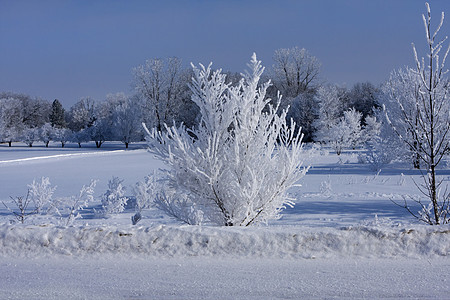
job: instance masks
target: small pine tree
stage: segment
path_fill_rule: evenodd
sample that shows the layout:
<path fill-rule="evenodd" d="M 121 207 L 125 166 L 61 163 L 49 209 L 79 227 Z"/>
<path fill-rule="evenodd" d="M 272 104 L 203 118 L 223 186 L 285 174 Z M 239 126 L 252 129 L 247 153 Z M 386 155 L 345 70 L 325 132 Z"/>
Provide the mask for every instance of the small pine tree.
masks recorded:
<path fill-rule="evenodd" d="M 50 122 L 53 127 L 60 128 L 64 128 L 66 127 L 65 116 L 65 111 L 61 103 L 56 99 L 55 99 L 52 104 L 52 109 L 50 115 Z"/>

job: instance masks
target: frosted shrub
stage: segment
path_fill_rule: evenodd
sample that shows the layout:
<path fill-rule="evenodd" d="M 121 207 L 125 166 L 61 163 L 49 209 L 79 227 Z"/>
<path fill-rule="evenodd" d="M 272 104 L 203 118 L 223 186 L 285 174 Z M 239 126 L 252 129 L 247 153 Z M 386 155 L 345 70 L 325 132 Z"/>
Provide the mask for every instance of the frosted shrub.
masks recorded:
<path fill-rule="evenodd" d="M 197 204 L 190 199 L 186 194 L 179 194 L 172 190 L 162 191 L 157 194 L 155 200 L 155 206 L 165 212 L 169 215 L 185 223 L 193 225 L 201 225 L 204 219 L 203 210 L 197 207 Z"/>
<path fill-rule="evenodd" d="M 59 198 L 54 198 L 49 209 L 49 211 L 53 212 L 60 217 L 62 222 L 66 217 L 65 225 L 71 225 L 75 219 L 82 218 L 80 211 L 88 207 L 89 203 L 94 200 L 94 189 L 96 185 L 97 181 L 92 179 L 89 185 L 83 185 L 78 195 L 69 197 Z"/>
<path fill-rule="evenodd" d="M 92 179 L 88 186 L 84 185 L 77 196 L 73 196 L 69 198 L 61 199 L 62 204 L 64 205 L 64 209 L 67 210 L 67 220 L 66 225 L 72 224 L 74 220 L 82 217 L 80 211 L 88 207 L 89 203 L 94 200 L 93 193 L 94 195 L 94 189 L 96 185 L 97 181 Z"/>
<path fill-rule="evenodd" d="M 349 110 L 344 112 L 344 116 L 335 124 L 331 125 L 328 131 L 328 144 L 332 146 L 336 150 L 337 156 L 341 154 L 343 149 L 348 148 L 355 148 L 360 145 L 361 141 L 361 134 L 362 134 L 360 122 L 362 117 L 361 113 L 353 108 Z"/>
<path fill-rule="evenodd" d="M 3 204 L 9 212 L 13 214 L 16 219 L 23 224 L 28 216 L 32 215 L 37 213 L 37 209 L 30 209 L 29 206 L 32 201 L 30 197 L 30 193 L 28 191 L 26 198 L 22 197 L 10 197 L 10 198 L 17 209 L 16 211 L 12 209 L 2 201 Z"/>
<path fill-rule="evenodd" d="M 359 155 L 358 160 L 359 162 L 369 164 L 373 171 L 379 171 L 384 166 L 390 163 L 394 159 L 392 154 L 397 152 L 393 149 L 390 151 L 392 147 L 384 140 L 379 137 L 374 137 L 372 140 L 367 142 L 365 148 L 366 146 L 366 152 Z"/>
<path fill-rule="evenodd" d="M 177 218 L 191 224 L 196 224 L 201 215 L 202 221 L 229 226 L 246 226 L 278 218 L 285 205 L 294 205 L 288 195 L 288 190 L 292 187 L 306 174 L 308 167 L 302 167 L 305 154 L 302 149 L 302 136 L 300 131 L 295 132 L 295 123 L 286 123 L 286 111 L 278 111 L 280 96 L 276 100 L 277 106 L 270 105 L 271 99 L 266 98 L 266 91 L 271 83 L 258 84 L 264 69 L 254 54 L 249 65 L 250 69 L 235 87 L 226 83 L 226 76 L 219 70 L 212 72 L 211 66 L 198 68 L 194 67 L 194 76 L 191 88 L 193 93 L 192 99 L 200 109 L 201 119 L 198 128 L 190 130 L 185 127 L 165 126 L 165 131 L 151 130 L 146 129 L 149 151 L 164 161 L 169 168 L 164 181 L 165 188 L 157 199 L 157 205 Z"/>
<path fill-rule="evenodd" d="M 103 214 L 106 215 L 113 214 L 117 214 L 124 211 L 128 198 L 124 196 L 125 192 L 125 188 L 122 186 L 123 181 L 117 177 L 113 177 L 108 183 L 108 189 L 102 196 L 102 204 Z"/>
<path fill-rule="evenodd" d="M 135 208 L 137 212 L 141 212 L 143 209 L 148 208 L 153 204 L 157 194 L 160 188 L 158 182 L 158 176 L 155 171 L 153 174 L 145 177 L 143 181 L 136 183 L 133 189 L 133 192 L 135 196 L 136 200 L 135 204 Z"/>
<path fill-rule="evenodd" d="M 327 197 L 331 197 L 333 193 L 330 176 L 328 176 L 326 180 L 321 182 L 320 187 L 320 192 L 323 196 Z"/>
<path fill-rule="evenodd" d="M 42 210 L 45 205 L 51 203 L 53 194 L 57 187 L 51 187 L 50 181 L 48 177 L 42 177 L 40 182 L 33 180 L 32 184 L 28 184 L 30 198 L 34 202 L 36 209 L 37 213 L 41 213 Z"/>
<path fill-rule="evenodd" d="M 141 220 L 142 216 L 141 214 L 143 209 L 149 208 L 153 205 L 158 193 L 161 188 L 158 182 L 158 173 L 154 172 L 153 174 L 145 177 L 143 181 L 136 183 L 133 189 L 133 193 L 135 197 L 135 208 L 136 214 L 132 217 L 132 221 L 133 225 L 137 224 Z"/>

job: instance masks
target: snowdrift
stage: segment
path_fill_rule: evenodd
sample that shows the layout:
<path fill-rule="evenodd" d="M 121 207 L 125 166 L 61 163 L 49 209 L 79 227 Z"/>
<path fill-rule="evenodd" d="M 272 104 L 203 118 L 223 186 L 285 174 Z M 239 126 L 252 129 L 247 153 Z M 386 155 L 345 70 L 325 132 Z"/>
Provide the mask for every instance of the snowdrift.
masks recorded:
<path fill-rule="evenodd" d="M 283 258 L 299 258 L 303 259 L 326 258 L 392 258 L 397 257 L 420 258 L 444 257 L 450 255 L 450 226 L 433 227 L 417 225 L 412 227 L 358 226 L 335 228 L 311 228 L 300 226 L 263 227 L 243 228 L 227 228 L 223 227 L 158 225 L 153 227 L 110 226 L 61 227 L 53 225 L 5 225 L 0 225 L 0 256 L 27 257 L 63 255 L 64 256 L 109 255 L 115 254 L 130 257 L 134 256 L 175 257 L 201 256 L 210 257 Z"/>

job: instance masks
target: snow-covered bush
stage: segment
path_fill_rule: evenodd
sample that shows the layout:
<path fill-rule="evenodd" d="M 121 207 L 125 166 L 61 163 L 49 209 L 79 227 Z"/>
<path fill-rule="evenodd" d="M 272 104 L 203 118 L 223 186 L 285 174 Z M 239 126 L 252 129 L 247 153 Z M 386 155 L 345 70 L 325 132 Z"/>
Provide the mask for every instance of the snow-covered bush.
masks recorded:
<path fill-rule="evenodd" d="M 382 123 L 377 120 L 376 116 L 370 116 L 370 115 L 365 118 L 365 125 L 363 129 L 362 130 L 362 141 L 367 142 L 371 141 L 377 137 L 379 137 L 381 132 L 381 124 Z"/>
<path fill-rule="evenodd" d="M 361 134 L 362 134 L 360 121 L 361 123 L 362 114 L 353 108 L 344 112 L 344 116 L 340 118 L 338 122 L 331 125 L 327 131 L 325 139 L 329 145 L 333 147 L 338 155 L 340 155 L 343 149 L 348 148 L 354 149 L 361 144 Z"/>
<path fill-rule="evenodd" d="M 361 163 L 369 164 L 374 171 L 379 171 L 383 166 L 393 162 L 403 162 L 411 160 L 411 154 L 404 146 L 401 141 L 388 123 L 384 112 L 382 110 L 375 112 L 375 116 L 366 118 L 366 124 L 363 130 L 363 134 L 365 143 L 365 152 L 360 154 L 357 159 Z"/>
<path fill-rule="evenodd" d="M 108 189 L 102 196 L 102 207 L 104 215 L 117 214 L 123 211 L 127 202 L 128 198 L 124 196 L 125 192 L 125 188 L 122 186 L 123 181 L 117 177 L 113 177 L 108 183 Z"/>
<path fill-rule="evenodd" d="M 136 183 L 133 189 L 133 193 L 135 197 L 135 208 L 137 212 L 141 212 L 143 209 L 148 208 L 152 205 L 160 188 L 157 181 L 158 179 L 155 171 L 153 174 L 145 177 L 143 181 Z"/>
<path fill-rule="evenodd" d="M 318 129 L 315 134 L 315 140 L 321 142 L 327 143 L 329 136 L 329 131 L 331 126 L 339 122 L 339 118 L 343 113 L 344 109 L 344 105 L 343 96 L 344 92 L 339 87 L 332 85 L 327 85 L 320 87 L 317 91 L 315 98 L 319 105 L 318 118 L 315 122 L 314 126 Z"/>
<path fill-rule="evenodd" d="M 53 194 L 57 187 L 52 187 L 50 181 L 48 177 L 41 177 L 40 183 L 35 180 L 30 184 L 28 186 L 30 198 L 34 202 L 37 213 L 41 213 L 42 210 L 45 205 L 51 203 Z"/>
<path fill-rule="evenodd" d="M 201 120 L 198 128 L 189 131 L 185 126 L 175 127 L 165 126 L 165 132 L 159 131 L 155 128 L 151 131 L 146 128 L 149 151 L 164 161 L 169 168 L 164 184 L 166 188 L 158 200 L 161 206 L 172 210 L 177 218 L 182 219 L 182 215 L 202 216 L 204 221 L 227 226 L 239 225 L 246 226 L 278 218 L 284 206 L 293 204 L 288 196 L 288 190 L 292 187 L 306 174 L 308 167 L 302 167 L 305 154 L 302 149 L 302 136 L 300 132 L 295 133 L 295 123 L 287 124 L 285 117 L 286 111 L 279 112 L 277 108 L 269 104 L 271 100 L 265 96 L 270 83 L 259 84 L 259 79 L 264 70 L 254 54 L 249 65 L 250 71 L 246 73 L 238 84 L 234 86 L 226 83 L 226 77 L 220 70 L 212 71 L 211 66 L 198 68 L 194 67 L 194 76 L 191 88 L 193 94 L 192 99 L 201 110 Z M 276 102 L 280 101 L 280 95 Z"/>
<path fill-rule="evenodd" d="M 97 181 L 92 179 L 89 185 L 84 185 L 77 196 L 72 196 L 68 198 L 62 198 L 58 199 L 59 203 L 54 202 L 55 204 L 55 209 L 57 204 L 62 204 L 62 208 L 57 209 L 58 214 L 63 217 L 67 217 L 66 225 L 71 225 L 74 220 L 82 217 L 80 213 L 83 209 L 88 207 L 89 203 L 94 200 L 94 196 L 93 196 L 95 188 Z"/>
<path fill-rule="evenodd" d="M 10 213 L 13 214 L 16 219 L 23 224 L 28 216 L 32 215 L 37 213 L 37 208 L 33 209 L 29 208 L 29 206 L 32 201 L 30 197 L 30 193 L 28 191 L 26 198 L 20 196 L 16 197 L 10 197 L 10 198 L 13 203 L 15 207 L 15 209 L 11 209 L 6 203 L 2 201 L 3 204 Z"/>

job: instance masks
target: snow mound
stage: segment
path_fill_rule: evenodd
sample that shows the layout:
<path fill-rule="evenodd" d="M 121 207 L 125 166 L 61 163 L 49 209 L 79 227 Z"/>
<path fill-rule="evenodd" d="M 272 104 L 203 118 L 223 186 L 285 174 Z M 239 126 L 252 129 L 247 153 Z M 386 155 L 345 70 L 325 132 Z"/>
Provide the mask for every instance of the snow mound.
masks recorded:
<path fill-rule="evenodd" d="M 407 227 L 369 226 L 355 226 L 339 228 L 314 228 L 299 226 L 236 228 L 197 226 L 183 226 L 161 225 L 152 227 L 126 226 L 101 226 L 61 227 L 53 225 L 6 225 L 0 225 L 0 256 L 23 257 L 48 256 L 60 255 L 74 256 L 123 254 L 129 256 L 183 257 L 192 256 L 219 257 L 231 257 L 304 258 L 308 259 L 319 258 L 361 257 L 366 258 L 390 258 L 399 257 L 420 258 L 443 257 L 450 255 L 450 226 L 433 227 L 416 225 Z"/>

